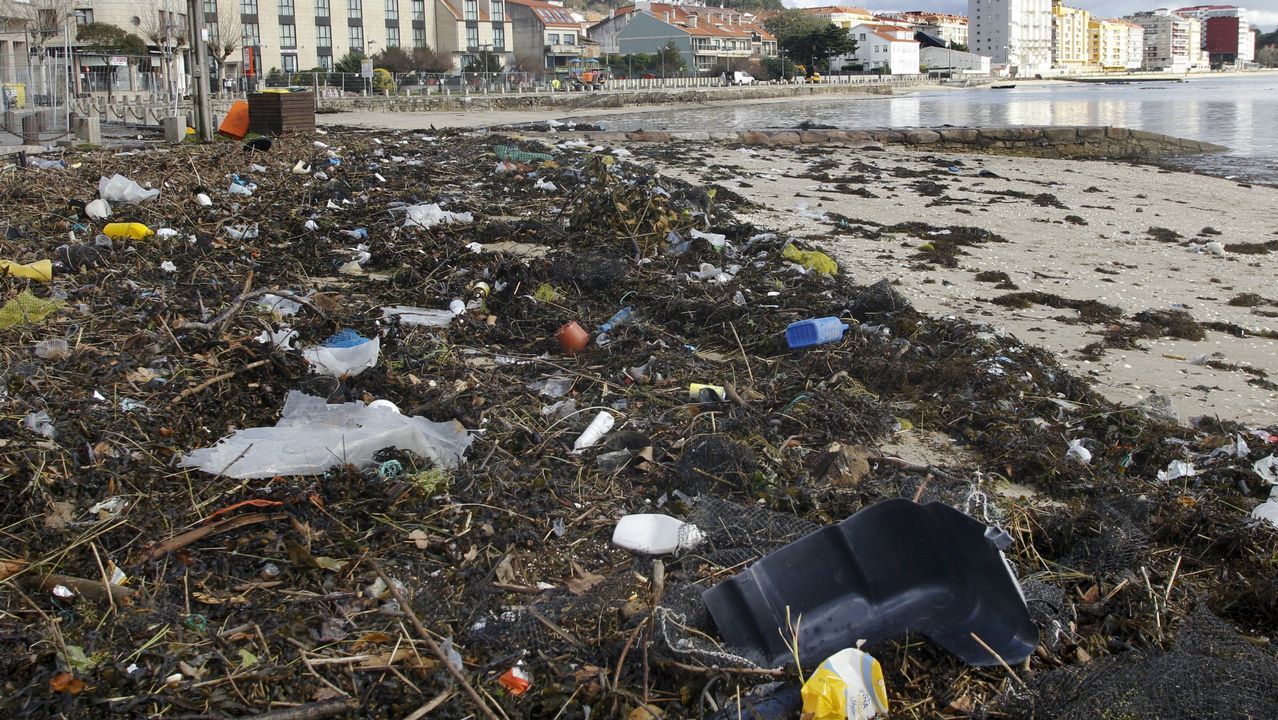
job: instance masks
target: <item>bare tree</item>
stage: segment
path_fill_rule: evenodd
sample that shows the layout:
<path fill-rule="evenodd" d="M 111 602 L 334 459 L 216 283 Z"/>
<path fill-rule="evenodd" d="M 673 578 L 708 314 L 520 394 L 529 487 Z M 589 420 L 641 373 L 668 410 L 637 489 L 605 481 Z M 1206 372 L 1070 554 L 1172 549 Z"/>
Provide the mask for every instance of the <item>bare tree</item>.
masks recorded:
<path fill-rule="evenodd" d="M 217 21 L 206 23 L 208 55 L 218 66 L 218 77 L 226 78 L 226 67 L 228 60 L 236 54 L 240 48 L 243 40 L 242 35 L 243 29 L 238 3 L 233 0 L 221 0 L 218 5 Z"/>
<path fill-rule="evenodd" d="M 44 73 L 48 45 L 60 45 L 65 26 L 70 21 L 67 16 L 72 15 L 77 4 L 76 0 L 0 0 L 0 11 L 5 17 L 14 19 L 26 31 L 30 50 L 40 70 L 31 80 L 37 94 L 45 93 Z"/>
<path fill-rule="evenodd" d="M 179 79 L 176 72 L 176 59 L 189 44 L 189 29 L 185 15 L 186 4 L 181 0 L 150 0 L 139 15 L 140 21 L 139 30 L 145 40 L 161 51 L 164 76 L 171 92 L 177 92 L 179 88 Z"/>

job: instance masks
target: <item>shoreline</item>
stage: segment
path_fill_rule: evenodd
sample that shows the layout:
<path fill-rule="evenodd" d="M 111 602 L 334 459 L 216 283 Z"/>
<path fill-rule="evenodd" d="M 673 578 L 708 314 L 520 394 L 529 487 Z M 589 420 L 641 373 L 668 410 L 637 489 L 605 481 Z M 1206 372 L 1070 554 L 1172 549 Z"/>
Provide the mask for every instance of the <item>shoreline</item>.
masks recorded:
<path fill-rule="evenodd" d="M 621 115 L 673 112 L 696 109 L 742 107 L 794 102 L 829 100 L 830 96 L 814 96 L 716 100 L 692 103 L 637 105 L 612 108 L 601 108 L 518 110 L 404 112 L 386 113 L 363 111 L 326 112 L 315 115 L 319 127 L 360 127 L 395 130 L 460 128 L 469 129 L 499 128 L 557 121 L 581 121 L 585 119 Z M 837 97 L 842 100 L 886 100 L 903 95 L 875 93 L 849 93 Z M 924 86 L 930 89 L 941 86 Z"/>

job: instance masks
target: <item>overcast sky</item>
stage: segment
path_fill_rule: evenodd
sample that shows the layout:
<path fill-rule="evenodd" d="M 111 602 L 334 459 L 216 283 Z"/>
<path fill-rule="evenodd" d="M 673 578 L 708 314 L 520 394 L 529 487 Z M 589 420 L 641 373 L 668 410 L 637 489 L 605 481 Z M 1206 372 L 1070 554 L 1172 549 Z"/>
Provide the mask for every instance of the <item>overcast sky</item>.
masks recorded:
<path fill-rule="evenodd" d="M 963 14 L 967 14 L 967 0 L 914 0 L 878 2 L 871 0 L 864 2 L 839 2 L 835 0 L 782 0 L 787 6 L 798 7 L 840 4 L 861 7 L 874 11 L 901 10 L 913 10 L 918 9 Z M 1071 4 L 1108 17 L 1118 17 L 1138 11 L 1164 7 L 1174 8 L 1198 4 L 1210 4 L 1205 1 L 1199 2 L 1188 1 L 1183 5 L 1162 5 L 1136 0 L 1077 0 Z M 1241 5 L 1249 10 L 1250 22 L 1268 31 L 1278 25 L 1278 0 L 1258 0 Z"/>

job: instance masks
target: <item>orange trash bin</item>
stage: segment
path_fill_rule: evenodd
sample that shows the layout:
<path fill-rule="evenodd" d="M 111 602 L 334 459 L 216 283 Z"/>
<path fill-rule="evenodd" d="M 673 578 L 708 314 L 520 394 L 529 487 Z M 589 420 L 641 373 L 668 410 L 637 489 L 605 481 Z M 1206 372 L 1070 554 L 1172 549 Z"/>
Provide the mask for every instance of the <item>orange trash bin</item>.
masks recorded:
<path fill-rule="evenodd" d="M 219 133 L 235 139 L 243 139 L 247 134 L 249 127 L 249 106 L 246 100 L 235 100 L 219 128 Z"/>

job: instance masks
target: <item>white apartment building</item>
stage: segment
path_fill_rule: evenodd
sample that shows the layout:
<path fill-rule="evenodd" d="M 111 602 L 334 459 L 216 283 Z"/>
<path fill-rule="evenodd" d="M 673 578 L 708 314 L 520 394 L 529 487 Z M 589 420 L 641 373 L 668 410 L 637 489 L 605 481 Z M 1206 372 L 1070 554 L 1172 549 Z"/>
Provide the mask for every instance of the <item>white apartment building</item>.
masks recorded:
<path fill-rule="evenodd" d="M 968 45 L 969 51 L 990 57 L 995 66 L 1004 66 L 1010 75 L 1028 76 L 1049 72 L 1052 64 L 1053 37 L 1052 11 L 1051 0 L 968 0 L 969 40 Z"/>
<path fill-rule="evenodd" d="M 1183 73 L 1200 66 L 1203 53 L 1201 49 L 1201 24 L 1197 19 L 1172 13 L 1165 8 L 1137 13 L 1124 19 L 1143 28 L 1143 69 L 1147 70 Z"/>
<path fill-rule="evenodd" d="M 510 52 L 513 40 L 510 20 L 506 16 L 504 0 L 204 0 L 205 23 L 238 22 L 241 28 L 241 70 L 247 69 L 250 55 L 258 75 L 272 68 L 290 72 L 318 67 L 331 70 L 335 61 L 352 50 L 371 56 L 391 46 L 410 50 L 424 46 L 451 55 L 458 70 L 483 51 L 506 57 Z"/>
<path fill-rule="evenodd" d="M 832 70 L 859 68 L 866 71 L 876 71 L 885 70 L 894 75 L 907 74 L 918 74 L 920 70 L 920 44 L 914 37 L 914 29 L 892 25 L 863 23 L 849 28 L 848 33 L 856 42 L 856 51 L 852 54 L 832 58 L 830 62 Z"/>
<path fill-rule="evenodd" d="M 1116 20 L 1127 26 L 1127 37 L 1126 70 L 1140 70 L 1143 66 L 1143 59 L 1145 43 L 1145 30 L 1141 25 L 1125 20 Z"/>
<path fill-rule="evenodd" d="M 202 0 L 206 28 L 211 37 L 228 34 L 239 39 L 236 50 L 226 59 L 226 77 L 240 78 L 251 68 L 256 76 L 265 77 L 273 68 L 287 73 L 318 68 L 331 69 L 335 61 L 353 49 L 371 56 L 393 46 L 408 50 L 427 46 L 452 56 L 454 68 L 460 69 L 481 52 L 491 52 L 507 62 L 512 55 L 513 35 L 504 0 Z M 150 46 L 152 67 L 171 62 L 174 67 L 171 75 L 185 87 L 187 54 L 191 46 L 184 0 L 75 0 L 77 24 L 109 23 L 141 37 Z M 26 45 L 5 41 L 0 34 L 0 71 L 25 62 Z M 108 58 L 77 58 L 77 64 L 105 63 Z M 164 57 L 167 48 L 174 46 L 171 61 Z M 62 33 L 58 31 L 56 46 L 61 47 Z"/>

